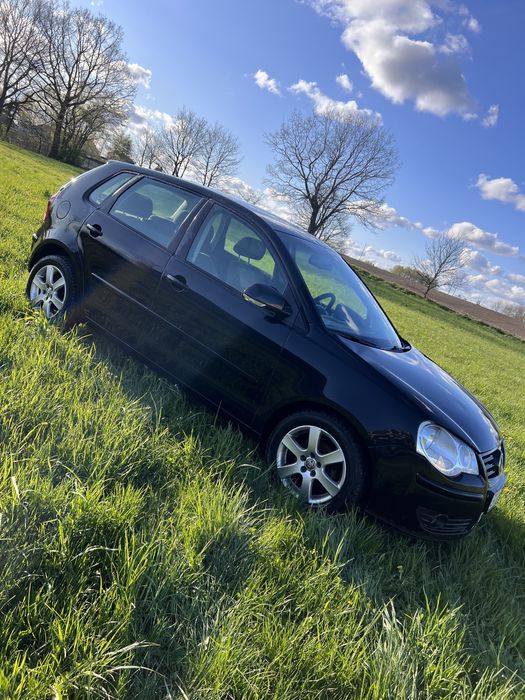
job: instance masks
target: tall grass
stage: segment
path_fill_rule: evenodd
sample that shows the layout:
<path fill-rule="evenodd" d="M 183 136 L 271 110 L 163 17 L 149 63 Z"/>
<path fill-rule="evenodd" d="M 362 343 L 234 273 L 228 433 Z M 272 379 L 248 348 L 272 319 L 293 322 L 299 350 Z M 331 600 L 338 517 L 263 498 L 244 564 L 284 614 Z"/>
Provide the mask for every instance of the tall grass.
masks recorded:
<path fill-rule="evenodd" d="M 44 208 L 46 195 L 74 173 L 73 169 L 0 144 L 0 641 L 0 698 L 179 698 L 228 700 L 244 698 L 501 699 L 525 697 L 524 571 L 525 345 L 375 280 L 370 283 L 402 333 L 458 377 L 487 404 L 503 427 L 509 450 L 509 486 L 496 510 L 465 541 L 441 544 L 415 541 L 385 530 L 357 511 L 335 516 L 306 513 L 274 484 L 250 441 L 187 399 L 178 389 L 125 355 L 111 343 L 82 326 L 63 336 L 28 310 L 23 294 L 30 237 Z"/>

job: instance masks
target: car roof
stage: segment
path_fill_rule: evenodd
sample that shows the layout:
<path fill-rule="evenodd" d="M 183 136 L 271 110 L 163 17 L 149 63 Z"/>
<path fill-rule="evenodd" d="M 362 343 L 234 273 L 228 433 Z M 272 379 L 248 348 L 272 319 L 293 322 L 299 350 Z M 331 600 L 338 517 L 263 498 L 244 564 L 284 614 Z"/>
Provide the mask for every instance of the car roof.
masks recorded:
<path fill-rule="evenodd" d="M 201 185 L 193 181 L 176 177 L 159 171 L 120 161 L 111 160 L 106 163 L 112 166 L 121 166 L 128 170 L 132 170 L 145 175 L 154 176 L 165 181 L 191 188 L 195 192 L 205 197 L 214 199 L 219 202 L 234 204 L 238 209 L 241 208 L 263 220 L 268 226 L 278 233 L 290 234 L 311 240 L 312 235 L 299 227 L 277 215 L 269 211 L 250 203 L 242 198 L 238 196 L 230 194 L 218 189 Z"/>

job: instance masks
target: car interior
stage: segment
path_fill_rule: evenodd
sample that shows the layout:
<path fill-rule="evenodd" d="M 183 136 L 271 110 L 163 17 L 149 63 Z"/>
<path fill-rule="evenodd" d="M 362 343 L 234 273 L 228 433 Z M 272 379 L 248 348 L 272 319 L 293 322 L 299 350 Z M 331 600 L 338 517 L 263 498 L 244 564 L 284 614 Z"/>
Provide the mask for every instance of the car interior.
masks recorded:
<path fill-rule="evenodd" d="M 287 285 L 286 278 L 274 261 L 264 241 L 248 228 L 236 226 L 236 220 L 222 212 L 209 219 L 193 243 L 188 256 L 190 262 L 242 293 L 253 284 L 260 283 L 272 286 L 282 293 Z M 248 234 L 239 236 L 240 230 Z"/>
<path fill-rule="evenodd" d="M 168 247 L 186 216 L 193 207 L 193 203 L 189 204 L 188 200 L 174 195 L 171 208 L 176 207 L 172 213 L 167 213 L 153 201 L 152 197 L 137 191 L 133 186 L 119 198 L 111 210 L 112 216 L 134 229 L 156 243 Z"/>

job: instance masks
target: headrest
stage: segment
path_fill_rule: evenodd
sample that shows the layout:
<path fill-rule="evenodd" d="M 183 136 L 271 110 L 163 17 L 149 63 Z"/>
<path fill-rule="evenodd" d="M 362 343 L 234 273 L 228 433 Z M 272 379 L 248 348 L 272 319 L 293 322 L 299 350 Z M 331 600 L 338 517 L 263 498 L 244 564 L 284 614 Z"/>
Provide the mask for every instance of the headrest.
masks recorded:
<path fill-rule="evenodd" d="M 254 260 L 258 260 L 262 259 L 266 251 L 266 245 L 259 239 L 247 236 L 238 241 L 234 246 L 233 250 L 237 255 Z"/>
<path fill-rule="evenodd" d="M 130 194 L 120 206 L 121 210 L 124 209 L 127 214 L 144 219 L 150 218 L 153 208 L 152 200 L 146 196 L 135 192 Z"/>

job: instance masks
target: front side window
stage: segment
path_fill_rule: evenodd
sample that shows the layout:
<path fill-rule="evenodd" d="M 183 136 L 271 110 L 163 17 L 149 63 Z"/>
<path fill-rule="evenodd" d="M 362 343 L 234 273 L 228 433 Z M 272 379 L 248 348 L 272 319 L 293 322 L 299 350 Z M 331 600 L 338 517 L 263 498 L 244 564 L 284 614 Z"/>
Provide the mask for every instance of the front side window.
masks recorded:
<path fill-rule="evenodd" d="M 394 328 L 370 292 L 341 256 L 329 247 L 318 242 L 283 233 L 281 239 L 289 250 L 314 302 L 316 310 L 326 328 L 366 344 L 385 349 L 401 349 L 402 343 Z"/>
<path fill-rule="evenodd" d="M 185 219 L 201 200 L 199 196 L 183 189 L 147 178 L 143 178 L 124 192 L 116 201 L 110 212 L 113 217 L 137 231 L 157 244 L 168 247 Z"/>
<path fill-rule="evenodd" d="M 246 223 L 217 205 L 210 213 L 194 240 L 188 254 L 188 261 L 242 293 L 253 284 L 260 283 L 274 287 L 278 291 L 284 294 L 287 284 L 287 278 L 280 264 L 276 259 L 259 233 Z"/>
<path fill-rule="evenodd" d="M 124 172 L 116 175 L 107 180 L 93 190 L 89 193 L 89 198 L 91 202 L 99 206 L 109 197 L 113 195 L 117 190 L 136 175 L 136 174 L 129 172 Z"/>

